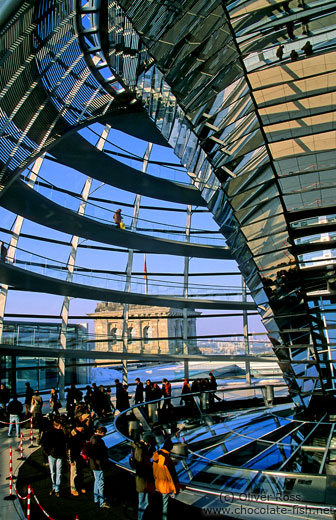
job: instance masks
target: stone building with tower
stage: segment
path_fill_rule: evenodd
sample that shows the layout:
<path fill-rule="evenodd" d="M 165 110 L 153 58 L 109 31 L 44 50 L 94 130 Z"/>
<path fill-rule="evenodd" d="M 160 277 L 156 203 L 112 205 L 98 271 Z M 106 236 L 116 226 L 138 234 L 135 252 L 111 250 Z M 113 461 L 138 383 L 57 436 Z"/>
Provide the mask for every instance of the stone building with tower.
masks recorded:
<path fill-rule="evenodd" d="M 127 333 L 127 352 L 145 354 L 179 354 L 183 352 L 183 311 L 168 307 L 129 305 L 128 310 Z M 123 348 L 123 311 L 124 307 L 122 304 L 107 302 L 99 302 L 94 313 L 89 315 L 94 318 L 95 342 L 95 351 L 102 351 L 121 352 Z M 196 338 L 196 319 L 201 313 L 188 309 L 187 322 L 188 350 L 190 354 L 199 352 Z"/>

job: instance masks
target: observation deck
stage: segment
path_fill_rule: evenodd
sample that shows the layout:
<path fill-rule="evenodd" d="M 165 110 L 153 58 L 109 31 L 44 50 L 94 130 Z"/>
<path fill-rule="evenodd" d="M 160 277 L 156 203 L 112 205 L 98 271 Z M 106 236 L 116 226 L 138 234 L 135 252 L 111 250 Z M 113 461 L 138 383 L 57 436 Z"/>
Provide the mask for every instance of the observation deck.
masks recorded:
<path fill-rule="evenodd" d="M 191 514 L 197 519 L 216 511 L 224 518 L 264 518 L 267 510 L 267 515 L 289 519 L 301 514 L 308 519 L 318 516 L 324 520 L 333 520 L 335 507 L 334 492 L 335 478 L 330 473 L 334 448 L 331 441 L 335 423 L 333 417 L 327 413 L 322 413 L 314 420 L 307 417 L 277 393 L 281 388 L 274 385 L 275 395 L 269 391 L 259 392 L 270 387 L 257 386 L 252 387 L 225 387 L 224 394 L 220 388 L 216 393 L 219 398 L 225 397 L 225 401 L 216 402 L 211 399 L 212 392 L 189 394 L 189 401 L 180 402 L 181 396 L 176 391 L 172 398 L 173 408 L 164 410 L 162 406 L 164 399 L 135 406 L 116 416 L 114 422 L 105 423 L 108 430 L 104 440 L 108 448 L 109 456 L 114 465 L 107 475 L 107 482 L 111 479 L 113 492 L 109 494 L 115 518 L 136 518 L 136 494 L 132 486 L 134 470 L 130 468 L 128 462 L 131 442 L 141 431 L 152 432 L 156 443 L 159 447 L 167 437 L 175 443 L 172 454 L 183 490 L 171 504 L 170 512 Z M 45 466 L 39 449 L 24 462 L 15 486 L 20 494 L 26 495 L 27 484 L 33 482 L 34 492 L 43 509 L 53 518 L 58 519 L 59 506 L 66 520 L 75 514 L 86 520 L 93 511 L 91 496 L 92 479 L 85 471 L 85 485 L 88 494 L 75 497 L 69 495 L 67 481 L 63 480 L 61 499 L 49 497 L 50 486 L 48 470 Z M 159 503 L 155 495 L 151 506 L 152 515 L 158 514 Z M 13 508 L 8 505 L 9 520 L 18 518 Z M 1 431 L 3 449 L 9 445 L 9 439 Z M 25 456 L 28 452 L 29 435 L 25 435 Z M 250 397 L 241 399 L 246 392 Z M 126 513 L 125 503 L 130 506 Z M 2 464 L 5 457 L 2 449 Z"/>

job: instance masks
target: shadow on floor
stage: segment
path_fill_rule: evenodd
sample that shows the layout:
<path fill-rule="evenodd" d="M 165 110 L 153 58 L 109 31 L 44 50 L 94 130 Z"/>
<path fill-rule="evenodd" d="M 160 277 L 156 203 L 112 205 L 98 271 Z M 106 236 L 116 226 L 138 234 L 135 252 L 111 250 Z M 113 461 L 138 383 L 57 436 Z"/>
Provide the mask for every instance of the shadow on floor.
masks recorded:
<path fill-rule="evenodd" d="M 93 476 L 87 467 L 83 471 L 83 484 L 87 492 L 76 497 L 72 496 L 69 489 L 69 471 L 63 474 L 60 498 L 50 496 L 51 484 L 49 468 L 40 448 L 32 453 L 21 467 L 16 484 L 17 489 L 21 496 L 26 496 L 28 487 L 30 484 L 41 506 L 52 520 L 74 520 L 78 514 L 78 520 L 94 520 L 98 514 L 100 520 L 137 520 L 137 495 L 135 488 L 134 477 L 128 472 L 113 465 L 107 470 L 105 477 L 105 492 L 107 501 L 111 505 L 111 509 L 100 509 L 93 501 Z M 183 504 L 175 500 L 171 500 L 169 505 L 168 520 L 179 517 L 191 517 L 195 520 L 205 518 L 197 509 Z M 161 496 L 155 492 L 151 497 L 150 506 L 145 513 L 144 520 L 161 520 Z M 41 510 L 32 498 L 31 503 L 31 517 L 35 520 L 44 520 L 48 517 Z M 22 501 L 24 512 L 26 509 L 26 500 Z"/>

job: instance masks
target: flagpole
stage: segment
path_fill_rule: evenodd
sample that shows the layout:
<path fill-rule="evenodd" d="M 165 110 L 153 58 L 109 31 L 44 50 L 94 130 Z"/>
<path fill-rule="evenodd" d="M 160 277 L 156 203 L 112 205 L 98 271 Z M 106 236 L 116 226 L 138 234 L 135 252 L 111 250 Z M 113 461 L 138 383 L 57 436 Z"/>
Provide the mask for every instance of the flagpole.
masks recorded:
<path fill-rule="evenodd" d="M 145 286 L 145 293 L 147 296 L 148 292 L 148 285 L 147 268 L 146 257 L 146 253 L 144 253 L 144 270 Z"/>

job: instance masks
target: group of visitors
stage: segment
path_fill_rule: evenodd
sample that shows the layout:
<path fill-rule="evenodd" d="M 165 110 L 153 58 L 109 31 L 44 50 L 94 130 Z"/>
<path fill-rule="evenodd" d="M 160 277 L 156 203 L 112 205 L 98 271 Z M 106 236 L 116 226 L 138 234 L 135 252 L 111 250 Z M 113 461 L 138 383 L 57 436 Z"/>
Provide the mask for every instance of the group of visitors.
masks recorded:
<path fill-rule="evenodd" d="M 44 416 L 42 412 L 43 400 L 38 390 L 34 390 L 28 381 L 25 385 L 24 406 L 15 394 L 10 400 L 10 392 L 4 384 L 0 384 L 0 401 L 2 410 L 9 416 L 8 436 L 12 436 L 12 431 L 15 424 L 17 437 L 20 437 L 20 422 L 22 418 L 32 417 L 34 425 L 39 429 L 39 442 L 48 461 L 52 485 L 50 494 L 59 497 L 61 481 L 68 460 L 70 479 L 70 492 L 74 497 L 86 492 L 83 482 L 83 472 L 86 465 L 83 452 L 85 444 L 90 445 L 86 452 L 90 467 L 94 477 L 94 501 L 104 508 L 110 507 L 106 502 L 104 496 L 104 476 L 103 471 L 108 463 L 107 450 L 102 438 L 107 431 L 105 427 L 100 425 L 99 419 L 108 415 L 114 409 L 111 399 L 111 388 L 98 387 L 94 384 L 86 387 L 86 395 L 73 384 L 66 391 L 66 415 L 60 415 L 61 404 L 59 400 L 57 390 L 52 388 L 50 394 L 50 413 Z"/>
<path fill-rule="evenodd" d="M 94 477 L 94 502 L 104 509 L 111 506 L 105 501 L 104 486 L 104 471 L 108 465 L 108 452 L 102 437 L 106 434 L 106 428 L 99 423 L 100 420 L 108 417 L 114 413 L 115 409 L 112 401 L 111 388 L 93 383 L 86 386 L 85 393 L 72 384 L 66 391 L 66 405 L 67 417 L 56 415 L 53 421 L 53 428 L 42 434 L 41 444 L 48 457 L 52 484 L 51 493 L 58 497 L 59 493 L 63 464 L 66 453 L 68 457 L 70 473 L 70 492 L 74 497 L 86 492 L 83 482 L 83 471 L 85 467 L 85 460 L 87 460 Z M 63 441 L 59 444 L 62 448 L 62 453 L 53 454 L 53 438 L 60 435 L 59 430 L 63 431 Z"/>
<path fill-rule="evenodd" d="M 162 381 L 162 388 L 156 383 L 152 383 L 150 379 L 146 379 L 146 383 L 144 388 L 141 382 L 139 378 L 136 379 L 137 388 L 137 392 L 138 398 L 134 400 L 137 403 L 143 402 L 145 396 L 145 401 L 147 402 L 163 398 L 169 398 L 171 397 L 171 384 L 165 377 Z M 167 403 L 164 400 L 163 408 L 171 408 L 170 398 Z M 142 393 L 140 390 L 141 386 L 142 385 Z"/>
<path fill-rule="evenodd" d="M 168 400 L 164 402 L 163 408 L 168 408 L 172 407 L 172 405 L 169 398 L 171 397 L 171 384 L 165 377 L 162 381 L 162 385 L 161 389 L 157 383 L 152 383 L 150 379 L 146 379 L 145 387 L 138 377 L 136 379 L 136 387 L 134 400 L 135 404 L 142 403 L 145 399 L 145 402 L 156 400 L 162 398 L 168 398 Z"/>
<path fill-rule="evenodd" d="M 43 400 L 38 390 L 34 390 L 30 387 L 30 383 L 26 382 L 26 387 L 24 401 L 24 408 L 21 401 L 19 401 L 15 393 L 10 401 L 10 393 L 7 387 L 3 384 L 0 385 L 0 400 L 2 409 L 9 417 L 9 421 L 8 436 L 11 437 L 12 431 L 15 424 L 17 438 L 20 437 L 20 422 L 23 411 L 26 419 L 31 416 L 33 419 L 34 426 L 40 429 L 40 422 L 42 418 L 42 412 Z"/>
<path fill-rule="evenodd" d="M 94 500 L 102 509 L 111 507 L 105 499 L 104 480 L 104 472 L 108 466 L 108 453 L 103 438 L 107 431 L 100 421 L 114 414 L 115 410 L 124 411 L 130 407 L 130 396 L 128 392 L 128 386 L 115 379 L 115 407 L 112 400 L 111 387 L 98 386 L 94 383 L 86 387 L 86 393 L 72 384 L 66 391 L 66 414 L 60 415 L 61 405 L 56 388 L 51 388 L 49 402 L 49 414 L 43 415 L 42 411 L 43 401 L 39 391 L 32 388 L 28 381 L 25 385 L 25 393 L 23 403 L 14 395 L 10 400 L 10 392 L 4 383 L 0 384 L 0 405 L 9 415 L 9 424 L 8 435 L 11 436 L 14 425 L 16 426 L 16 435 L 20 437 L 20 418 L 32 416 L 35 426 L 39 428 L 39 441 L 45 458 L 48 462 L 51 480 L 51 496 L 60 497 L 61 482 L 68 464 L 69 470 L 69 491 L 72 496 L 78 496 L 86 491 L 84 483 L 84 469 L 88 467 L 92 472 L 94 479 L 94 487 L 93 492 Z M 157 451 L 153 434 L 143 433 L 140 440 L 133 444 L 134 467 L 136 471 L 136 490 L 138 494 L 138 520 L 142 520 L 145 511 L 151 503 L 150 492 L 156 490 L 162 495 L 162 519 L 166 520 L 169 496 L 174 496 L 180 489 L 173 461 L 169 455 L 174 445 L 170 440 L 166 440 L 162 448 Z M 133 403 L 138 404 L 164 398 L 161 410 L 169 410 L 173 408 L 171 401 L 172 391 L 171 383 L 165 377 L 160 386 L 148 379 L 144 385 L 137 377 Z M 190 384 L 187 378 L 183 382 L 180 399 L 180 404 L 184 403 L 186 407 L 195 406 L 193 393 L 210 391 L 209 395 L 219 399 L 214 392 L 218 386 L 215 377 L 211 371 L 208 378 L 198 378 Z"/>
<path fill-rule="evenodd" d="M 172 391 L 171 384 L 166 378 L 163 379 L 161 388 L 157 383 L 152 383 L 150 379 L 147 379 L 145 385 L 141 382 L 140 378 L 135 378 L 136 385 L 134 399 L 134 404 L 139 404 L 144 402 L 148 402 L 164 398 L 161 410 L 170 410 L 174 407 L 171 402 Z M 182 386 L 181 393 L 180 405 L 184 404 L 189 407 L 194 405 L 194 400 L 192 395 L 188 396 L 188 394 L 208 392 L 209 405 L 213 405 L 215 399 L 221 401 L 215 392 L 217 389 L 217 382 L 213 372 L 209 372 L 209 378 L 197 378 L 190 385 L 189 379 L 185 378 Z M 117 400 L 117 408 L 122 411 L 118 406 L 118 397 Z"/>
<path fill-rule="evenodd" d="M 128 385 L 120 383 L 119 379 L 115 379 L 115 405 L 112 396 L 111 387 L 97 386 L 95 382 L 87 386 L 85 394 L 73 384 L 66 390 L 66 411 L 69 419 L 74 419 L 78 413 L 94 413 L 99 420 L 114 415 L 116 408 L 120 413 L 130 408 L 130 401 L 131 397 L 128 392 Z M 141 382 L 140 378 L 136 378 L 136 382 L 134 398 L 134 404 L 153 401 L 163 398 L 162 411 L 169 411 L 174 408 L 171 402 L 172 390 L 171 384 L 165 377 L 162 381 L 162 387 L 147 378 L 145 385 Z M 216 394 L 217 384 L 216 379 L 211 371 L 208 378 L 197 378 L 190 384 L 188 378 L 184 379 L 181 391 L 180 406 L 184 403 L 186 407 L 191 407 L 195 404 L 193 396 L 187 394 L 207 393 L 209 406 L 213 404 L 215 399 L 221 400 Z M 43 399 L 38 390 L 34 390 L 28 381 L 25 385 L 24 406 L 24 412 L 25 418 L 32 416 L 34 426 L 41 431 Z M 0 386 L 0 404 L 2 412 L 6 412 L 10 416 L 10 435 L 14 425 L 16 425 L 16 431 L 20 432 L 17 417 L 21 416 L 20 403 L 17 405 L 17 396 L 13 396 L 14 403 L 10 403 L 10 391 L 3 382 Z M 51 417 L 58 417 L 61 405 L 56 388 L 51 388 L 49 401 Z"/>
<path fill-rule="evenodd" d="M 18 400 L 16 394 L 10 401 L 10 392 L 4 383 L 0 383 L 0 404 L 4 419 L 9 417 L 9 426 L 8 435 L 11 436 L 12 430 L 15 425 L 17 436 L 20 436 L 20 428 L 21 414 L 24 414 L 25 419 L 32 417 L 34 427 L 38 428 L 40 437 L 43 429 L 42 423 L 44 416 L 42 408 L 43 406 L 43 400 L 39 391 L 32 388 L 29 382 L 25 383 L 24 405 Z M 115 412 L 115 408 L 112 399 L 111 390 L 110 386 L 106 388 L 102 385 L 98 387 L 94 382 L 91 387 L 89 384 L 86 388 L 86 393 L 83 397 L 83 392 L 74 385 L 71 385 L 66 391 L 66 410 L 68 419 L 73 420 L 81 413 L 91 414 L 92 413 L 99 419 L 107 417 Z M 59 399 L 57 390 L 51 387 L 49 402 L 49 417 L 52 418 L 59 416 L 59 412 L 62 405 Z"/>
<path fill-rule="evenodd" d="M 110 508 L 105 499 L 104 490 L 104 470 L 108 464 L 108 455 L 106 446 L 102 438 L 107 431 L 105 427 L 100 425 L 96 427 L 93 415 L 86 413 L 82 413 L 73 418 L 65 415 L 57 416 L 46 424 L 40 442 L 44 453 L 48 460 L 52 486 L 50 494 L 59 497 L 62 477 L 66 467 L 66 460 L 69 464 L 70 484 L 70 494 L 74 496 L 86 493 L 86 489 L 83 483 L 83 475 L 87 460 L 94 477 L 94 502 L 103 508 Z"/>
<path fill-rule="evenodd" d="M 294 29 L 297 29 L 297 22 L 300 22 L 303 35 L 310 35 L 309 24 L 310 20 L 309 16 L 300 16 L 294 20 L 288 19 L 286 14 L 286 22 L 284 26 L 286 30 L 289 39 L 293 41 L 296 40 L 296 36 L 294 33 Z M 306 41 L 301 49 L 307 57 L 312 56 L 314 51 L 312 45 L 310 41 Z M 290 5 L 290 1 L 285 1 L 281 5 L 280 11 L 284 10 L 283 11 L 288 14 L 293 13 L 292 9 Z M 284 45 L 280 44 L 276 50 L 276 54 L 277 58 L 281 61 L 284 57 L 285 49 Z M 295 49 L 291 49 L 289 56 L 292 61 L 297 61 L 299 58 L 299 54 Z M 305 3 L 302 1 L 297 2 L 297 7 L 304 9 L 306 8 Z M 284 33 L 280 33 L 280 37 L 284 38 Z"/>
<path fill-rule="evenodd" d="M 87 385 L 85 394 L 73 385 L 71 385 L 69 389 L 66 390 L 67 397 L 66 398 L 66 409 L 69 417 L 74 417 L 78 404 L 80 409 L 84 407 L 90 412 L 94 412 L 98 418 L 105 418 L 114 413 L 115 409 L 112 399 L 111 387 L 105 387 L 102 385 L 97 386 L 95 382 L 91 385 Z"/>
<path fill-rule="evenodd" d="M 100 508 L 111 508 L 110 504 L 105 499 L 105 472 L 109 465 L 108 452 L 103 439 L 108 430 L 102 425 L 95 427 L 92 415 L 84 414 L 77 415 L 74 420 L 64 416 L 56 416 L 42 434 L 41 445 L 48 460 L 52 486 L 50 494 L 60 498 L 61 479 L 68 459 L 70 474 L 70 495 L 77 496 L 87 492 L 83 483 L 83 475 L 86 459 L 94 478 L 94 484 L 93 493 L 94 501 Z M 140 440 L 134 443 L 132 451 L 133 466 L 136 471 L 135 483 L 138 496 L 138 520 L 142 520 L 145 511 L 150 503 L 150 493 L 156 490 L 162 495 L 162 519 L 167 520 L 167 512 L 169 496 L 175 496 L 180 489 L 174 463 L 170 456 L 173 445 L 171 440 L 166 440 L 161 449 L 156 450 L 155 439 L 151 433 L 143 433 Z"/>
<path fill-rule="evenodd" d="M 167 520 L 168 506 L 169 496 L 173 497 L 180 492 L 180 486 L 175 468 L 175 465 L 170 455 L 174 445 L 170 439 L 165 440 L 162 449 L 156 450 L 155 446 L 155 439 L 151 433 L 145 432 L 141 436 L 140 440 L 133 444 L 130 461 L 132 466 L 136 472 L 135 480 L 136 482 L 136 490 L 138 494 L 138 520 L 142 520 L 146 510 L 150 503 L 150 497 L 152 492 L 156 490 L 162 495 L 162 520 Z"/>
<path fill-rule="evenodd" d="M 147 379 L 144 386 L 139 377 L 135 379 L 136 384 L 134 398 L 134 404 L 138 404 L 155 400 L 163 397 L 170 398 L 171 396 L 171 385 L 167 379 L 162 379 L 162 388 L 156 383 L 152 383 L 150 379 Z M 119 379 L 115 379 L 116 399 L 116 408 L 121 412 L 129 408 L 130 406 L 130 396 L 128 392 L 128 385 L 120 383 Z M 163 409 L 172 407 L 169 399 L 164 402 Z"/>

